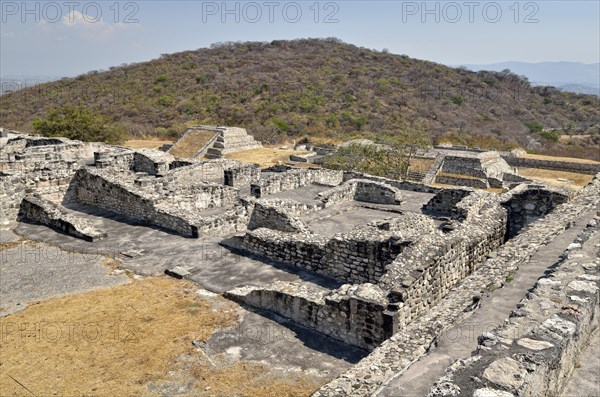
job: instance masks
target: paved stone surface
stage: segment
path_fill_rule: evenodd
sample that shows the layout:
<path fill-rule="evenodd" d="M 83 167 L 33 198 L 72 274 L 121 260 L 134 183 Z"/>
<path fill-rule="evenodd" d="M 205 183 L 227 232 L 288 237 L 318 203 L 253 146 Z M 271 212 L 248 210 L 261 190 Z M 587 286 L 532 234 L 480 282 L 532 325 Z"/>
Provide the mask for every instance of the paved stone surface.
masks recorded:
<path fill-rule="evenodd" d="M 285 368 L 292 372 L 308 371 L 331 379 L 338 375 L 365 356 L 367 352 L 347 345 L 327 337 L 322 334 L 294 324 L 290 321 L 262 310 L 251 310 L 240 312 L 243 317 L 241 322 L 235 327 L 217 332 L 208 340 L 204 351 L 211 356 L 220 353 L 229 354 L 233 360 L 250 360 L 262 362 L 268 362 L 271 366 Z"/>
<path fill-rule="evenodd" d="M 98 288 L 126 284 L 129 280 L 125 274 L 118 275 L 110 274 L 110 270 L 101 263 L 106 259 L 101 256 L 68 252 L 44 243 L 32 244 L 28 243 L 12 248 L 0 251 L 0 308 L 0 316 L 9 314 L 24 309 L 28 302 L 41 300 L 73 293 L 90 291 Z"/>
<path fill-rule="evenodd" d="M 4 244 L 13 242 L 17 241 L 21 238 L 11 230 L 5 229 L 0 229 L 0 244 Z"/>
<path fill-rule="evenodd" d="M 476 349 L 478 335 L 492 329 L 501 324 L 527 292 L 544 273 L 549 267 L 558 261 L 560 256 L 593 216 L 596 210 L 587 213 L 576 220 L 575 225 L 557 237 L 549 244 L 530 258 L 529 264 L 522 266 L 511 281 L 502 288 L 494 291 L 482 299 L 480 308 L 469 318 L 449 329 L 438 338 L 437 347 L 415 363 L 381 390 L 378 396 L 393 397 L 426 396 L 434 382 L 442 376 L 449 365 L 460 358 L 469 356 L 472 351 Z"/>
<path fill-rule="evenodd" d="M 122 216 L 84 206 L 77 206 L 82 211 L 79 215 L 84 217 L 99 230 L 109 230 L 107 238 L 93 243 L 87 242 L 55 231 L 45 226 L 28 223 L 20 223 L 17 229 L 18 233 L 33 240 L 47 241 L 73 251 L 106 254 L 123 260 L 122 267 L 142 275 L 153 275 L 162 274 L 167 269 L 182 266 L 190 268 L 190 278 L 204 288 L 214 292 L 221 293 L 241 285 L 265 285 L 278 280 L 285 281 L 300 281 L 333 288 L 339 284 L 323 277 L 287 266 L 274 264 L 253 257 L 237 255 L 219 244 L 223 237 L 214 237 L 199 239 L 187 238 L 135 222 Z"/>

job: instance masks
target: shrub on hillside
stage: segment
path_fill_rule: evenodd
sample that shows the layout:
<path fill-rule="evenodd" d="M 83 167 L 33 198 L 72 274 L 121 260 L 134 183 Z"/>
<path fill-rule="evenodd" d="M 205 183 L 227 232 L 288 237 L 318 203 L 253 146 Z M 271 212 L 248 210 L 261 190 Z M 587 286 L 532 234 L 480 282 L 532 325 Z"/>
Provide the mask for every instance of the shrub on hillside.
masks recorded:
<path fill-rule="evenodd" d="M 67 105 L 62 107 L 52 109 L 48 111 L 45 117 L 36 119 L 33 124 L 35 131 L 45 136 L 64 137 L 71 139 L 85 141 L 96 141 L 114 144 L 123 142 L 126 136 L 126 132 L 124 127 L 112 122 L 100 114 L 90 109 L 84 107 Z"/>

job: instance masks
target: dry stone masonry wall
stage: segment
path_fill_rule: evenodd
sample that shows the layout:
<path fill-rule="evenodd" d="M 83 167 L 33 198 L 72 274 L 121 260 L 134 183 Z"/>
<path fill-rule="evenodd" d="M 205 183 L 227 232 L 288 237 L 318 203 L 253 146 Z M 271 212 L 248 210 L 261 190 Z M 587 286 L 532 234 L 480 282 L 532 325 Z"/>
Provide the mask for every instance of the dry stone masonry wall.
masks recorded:
<path fill-rule="evenodd" d="M 600 276 L 600 224 L 594 220 L 565 253 L 562 260 L 551 273 L 538 280 L 535 287 L 517 306 L 505 324 L 480 336 L 478 349 L 473 356 L 456 362 L 448 370 L 446 375 L 437 382 L 429 393 L 430 397 L 455 395 L 554 396 L 560 395 L 590 337 L 591 333 L 598 328 Z"/>

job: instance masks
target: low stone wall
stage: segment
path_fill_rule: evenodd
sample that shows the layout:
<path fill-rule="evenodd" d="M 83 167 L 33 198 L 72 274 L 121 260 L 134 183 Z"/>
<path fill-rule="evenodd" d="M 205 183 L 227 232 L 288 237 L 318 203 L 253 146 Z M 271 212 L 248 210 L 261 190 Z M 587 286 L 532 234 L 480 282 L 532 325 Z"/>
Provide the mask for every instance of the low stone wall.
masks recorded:
<path fill-rule="evenodd" d="M 255 201 L 248 225 L 248 230 L 254 230 L 260 228 L 267 228 L 273 230 L 284 232 L 307 232 L 308 230 L 305 224 L 295 217 L 284 207 L 277 207 L 274 202 L 266 202 L 259 200 Z"/>
<path fill-rule="evenodd" d="M 523 229 L 521 233 L 498 249 L 495 255 L 476 268 L 475 272 L 470 275 L 448 293 L 444 299 L 406 327 L 402 328 L 369 355 L 343 374 L 314 393 L 312 397 L 336 397 L 340 396 L 361 397 L 372 395 L 384 384 L 407 369 L 410 365 L 424 355 L 444 329 L 448 328 L 471 315 L 473 308 L 474 297 L 484 293 L 490 288 L 501 288 L 509 275 L 517 271 L 520 266 L 524 266 L 532 255 L 570 226 L 572 220 L 596 207 L 600 201 L 600 173 L 584 190 L 570 202 L 559 205 L 554 211 Z"/>
<path fill-rule="evenodd" d="M 246 233 L 243 242 L 244 248 L 251 252 L 268 258 L 312 271 L 350 283 L 377 283 L 380 277 L 384 274 L 386 266 L 392 262 L 404 249 L 422 236 L 435 230 L 435 225 L 431 219 L 415 214 L 405 214 L 403 218 L 397 218 L 386 222 L 376 223 L 357 228 L 349 232 L 337 234 L 330 238 L 307 233 L 287 233 L 266 229 L 259 229 Z"/>
<path fill-rule="evenodd" d="M 486 189 L 490 187 L 490 186 L 487 180 L 482 178 L 469 178 L 456 176 L 446 175 L 437 175 L 435 179 L 436 183 L 459 186 L 463 186 L 481 189 Z"/>
<path fill-rule="evenodd" d="M 506 213 L 493 195 L 483 192 L 475 192 L 461 200 L 456 206 L 458 211 L 462 210 L 461 223 L 454 223 L 452 231 L 446 234 L 431 233 L 402 252 L 388 268 L 386 274 L 379 280 L 382 288 L 390 290 L 398 316 L 398 327 L 403 327 L 441 300 L 457 283 L 465 278 L 496 249 L 504 242 L 507 218 Z"/>
<path fill-rule="evenodd" d="M 21 203 L 26 194 L 37 192 L 41 194 L 54 195 L 59 199 L 68 189 L 75 171 L 69 168 L 61 169 L 58 167 L 54 170 L 41 170 L 34 172 L 18 173 L 10 174 L 0 173 L 0 222 L 11 222 L 17 220 L 20 209 Z"/>
<path fill-rule="evenodd" d="M 157 197 L 145 196 L 143 192 L 134 190 L 130 187 L 125 187 L 116 180 L 112 180 L 106 175 L 95 174 L 86 169 L 80 169 L 73 180 L 76 184 L 75 194 L 79 202 L 116 213 L 153 225 L 182 234 L 189 237 L 198 237 L 197 228 L 185 219 L 167 213 L 155 207 L 153 199 Z"/>
<path fill-rule="evenodd" d="M 481 163 L 481 159 L 477 157 L 460 156 L 446 155 L 440 172 L 454 174 L 465 175 L 477 178 L 487 178 L 486 174 L 482 168 Z"/>
<path fill-rule="evenodd" d="M 331 337 L 352 345 L 371 350 L 387 339 L 392 335 L 391 320 L 390 314 L 386 312 L 387 301 L 384 291 L 372 284 L 366 284 L 354 286 L 346 285 L 337 290 L 331 292 L 291 283 L 277 282 L 264 288 L 254 287 L 243 287 L 227 292 L 225 296 L 252 306 L 266 309 Z"/>
<path fill-rule="evenodd" d="M 593 175 L 600 172 L 600 164 L 592 164 L 577 162 L 559 161 L 535 159 L 531 158 L 517 157 L 511 155 L 502 156 L 509 165 L 514 167 L 533 168 L 537 168 L 561 171 Z"/>
<path fill-rule="evenodd" d="M 94 165 L 98 168 L 111 168 L 117 170 L 128 171 L 133 169 L 135 155 L 135 151 L 124 148 L 112 148 L 109 150 L 94 153 Z"/>
<path fill-rule="evenodd" d="M 144 172 L 153 175 L 165 175 L 169 170 L 169 166 L 172 161 L 174 161 L 174 157 L 166 153 L 160 151 L 148 149 L 135 150 L 133 161 L 133 171 L 138 172 Z"/>
<path fill-rule="evenodd" d="M 163 208 L 166 210 L 187 211 L 191 214 L 198 212 L 200 210 L 216 208 L 232 205 L 238 202 L 238 191 L 232 187 L 206 182 L 196 182 L 194 183 L 179 186 L 174 194 L 163 195 L 159 198 L 154 199 L 157 208 Z"/>
<path fill-rule="evenodd" d="M 87 241 L 94 241 L 107 237 L 106 233 L 97 230 L 82 218 L 69 213 L 65 209 L 54 203 L 39 197 L 29 195 L 25 197 L 21 203 L 21 210 L 24 217 L 32 221 L 40 223 L 64 233 Z"/>
<path fill-rule="evenodd" d="M 294 169 L 289 171 L 274 174 L 251 185 L 251 190 L 253 195 L 258 198 L 267 195 L 278 193 L 284 191 L 295 189 L 312 184 L 318 184 L 330 186 L 336 186 L 342 183 L 343 179 L 343 172 L 324 169 Z"/>
<path fill-rule="evenodd" d="M 246 205 L 239 204 L 221 213 L 212 215 L 203 215 L 194 219 L 193 223 L 199 237 L 200 236 L 221 236 L 239 232 L 245 230 L 249 221 L 250 211 Z"/>
<path fill-rule="evenodd" d="M 454 395 L 535 396 L 559 396 L 578 362 L 581 352 L 585 349 L 591 333 L 598 328 L 598 317 L 600 313 L 600 260 L 597 256 L 597 248 L 600 238 L 598 223 L 594 222 L 567 251 L 558 265 L 553 267 L 551 273 L 538 280 L 534 289 L 518 305 L 507 322 L 494 330 L 480 335 L 478 349 L 473 355 L 450 366 L 445 376 L 435 383 L 429 394 L 430 397 Z M 581 240 L 591 238 L 583 245 L 591 247 L 584 251 L 581 246 Z M 478 382 L 470 381 L 478 378 Z"/>
<path fill-rule="evenodd" d="M 401 191 L 394 187 L 384 183 L 361 179 L 354 179 L 343 182 L 343 184 L 321 193 L 321 200 L 326 207 L 333 205 L 355 200 L 364 202 L 380 204 L 396 205 L 400 204 L 402 200 Z"/>
<path fill-rule="evenodd" d="M 455 189 L 442 189 L 437 192 L 435 196 L 430 199 L 423 207 L 423 212 L 435 215 L 451 217 L 456 216 L 456 207 L 458 203 L 473 192 L 473 190 L 469 188 L 459 188 Z"/>
<path fill-rule="evenodd" d="M 528 185 L 522 184 L 504 194 L 500 198 L 502 205 L 508 210 L 508 217 L 507 238 L 511 238 L 518 234 L 521 229 L 541 217 L 543 217 L 559 205 L 566 202 L 570 199 L 571 193 L 563 189 L 555 188 L 542 185 Z"/>
<path fill-rule="evenodd" d="M 189 183 L 201 181 L 210 181 L 224 184 L 228 186 L 237 187 L 246 186 L 259 180 L 260 178 L 260 169 L 257 165 L 251 164 L 245 164 L 238 161 L 225 159 L 217 159 L 213 160 L 207 160 L 198 162 L 188 165 L 188 162 L 176 162 L 172 170 L 166 177 L 177 181 L 181 183 Z"/>
<path fill-rule="evenodd" d="M 344 171 L 343 182 L 353 179 L 364 179 L 378 182 L 383 183 L 398 189 L 402 190 L 406 190 L 425 193 L 436 193 L 442 190 L 442 188 L 431 186 L 424 183 L 404 180 L 394 180 L 362 173 L 354 172 L 350 172 Z"/>

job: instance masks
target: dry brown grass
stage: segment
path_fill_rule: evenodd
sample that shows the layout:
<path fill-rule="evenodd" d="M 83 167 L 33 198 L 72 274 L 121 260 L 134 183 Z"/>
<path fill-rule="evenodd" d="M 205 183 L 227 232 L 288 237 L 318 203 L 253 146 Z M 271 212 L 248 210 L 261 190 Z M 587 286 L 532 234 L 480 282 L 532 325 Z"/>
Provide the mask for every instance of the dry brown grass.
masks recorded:
<path fill-rule="evenodd" d="M 289 162 L 289 156 L 293 154 L 305 154 L 309 152 L 305 151 L 300 151 L 288 149 L 281 149 L 275 148 L 264 147 L 255 149 L 230 153 L 225 155 L 225 158 L 240 161 L 244 163 L 257 163 L 263 168 L 269 167 L 281 163 Z"/>
<path fill-rule="evenodd" d="M 518 157 L 535 159 L 542 160 L 560 161 L 567 162 L 582 163 L 591 164 L 600 164 L 599 162 L 592 160 L 578 158 L 562 157 L 558 157 L 527 153 Z"/>
<path fill-rule="evenodd" d="M 519 175 L 533 180 L 546 183 L 553 186 L 572 189 L 577 189 L 587 185 L 593 178 L 593 175 L 589 175 L 570 172 L 531 168 L 518 168 Z M 558 181 L 559 178 L 573 181 L 573 183 L 567 183 Z"/>
<path fill-rule="evenodd" d="M 131 284 L 53 299 L 31 305 L 23 311 L 0 319 L 0 328 L 3 332 L 0 348 L 0 388 L 3 396 L 23 395 L 50 396 L 128 396 L 149 395 L 145 384 L 164 379 L 175 357 L 192 349 L 191 340 L 206 339 L 218 328 L 232 326 L 237 320 L 234 305 L 226 302 L 220 311 L 213 310 L 210 303 L 197 297 L 194 292 L 198 289 L 192 283 L 163 277 L 154 277 L 132 282 Z M 29 332 L 7 332 L 19 326 L 26 326 Z"/>
<path fill-rule="evenodd" d="M 188 396 L 227 397 L 233 396 L 246 397 L 308 397 L 321 386 L 323 382 L 303 376 L 289 376 L 279 377 L 269 373 L 269 369 L 266 365 L 255 362 L 242 361 L 229 366 L 217 367 L 203 364 L 192 367 L 191 372 L 196 381 L 195 390 Z"/>
<path fill-rule="evenodd" d="M 190 158 L 204 146 L 210 139 L 214 137 L 215 133 L 210 131 L 202 130 L 192 130 L 181 140 L 172 148 L 170 152 L 173 156 L 181 158 Z"/>
<path fill-rule="evenodd" d="M 588 134 L 586 135 L 564 135 L 564 134 L 560 136 L 559 141 L 560 142 L 566 144 L 570 142 L 576 142 L 588 139 L 592 136 Z"/>
<path fill-rule="evenodd" d="M 145 139 L 140 140 L 127 140 L 124 144 L 124 146 L 134 149 L 145 148 L 156 149 L 160 148 L 163 144 L 170 144 L 174 141 L 165 140 Z"/>
<path fill-rule="evenodd" d="M 415 158 L 411 160 L 410 165 L 410 169 L 414 171 L 422 172 L 426 172 L 430 169 L 433 164 L 435 160 L 433 159 L 432 159 Z"/>
<path fill-rule="evenodd" d="M 444 172 L 440 172 L 439 171 L 438 176 L 444 176 L 458 178 L 464 179 L 475 180 L 486 179 L 484 178 L 478 178 L 473 176 L 461 174 L 457 174 Z"/>

